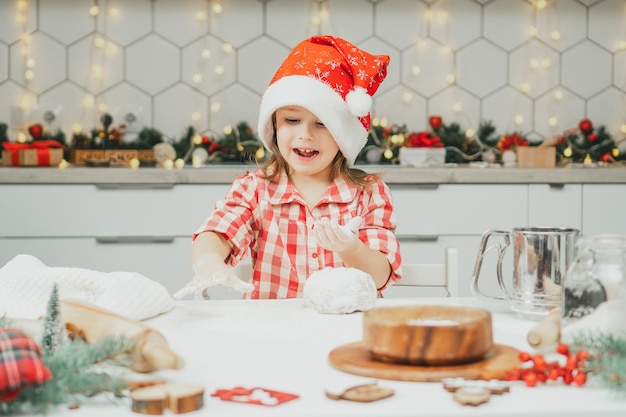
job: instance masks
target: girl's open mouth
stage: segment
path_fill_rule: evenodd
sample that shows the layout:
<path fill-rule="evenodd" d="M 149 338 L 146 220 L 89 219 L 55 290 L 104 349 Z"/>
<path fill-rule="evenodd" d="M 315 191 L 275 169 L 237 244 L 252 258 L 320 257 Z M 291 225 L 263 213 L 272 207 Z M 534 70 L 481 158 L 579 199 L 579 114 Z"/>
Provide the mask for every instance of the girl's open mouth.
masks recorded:
<path fill-rule="evenodd" d="M 300 157 L 307 158 L 311 158 L 319 154 L 319 151 L 311 149 L 294 148 L 293 151 L 296 154 Z"/>

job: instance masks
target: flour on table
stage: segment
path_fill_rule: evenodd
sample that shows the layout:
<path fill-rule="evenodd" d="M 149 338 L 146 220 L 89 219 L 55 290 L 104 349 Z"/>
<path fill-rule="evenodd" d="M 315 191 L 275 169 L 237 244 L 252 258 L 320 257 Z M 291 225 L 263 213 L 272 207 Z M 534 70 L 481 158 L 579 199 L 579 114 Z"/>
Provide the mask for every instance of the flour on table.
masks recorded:
<path fill-rule="evenodd" d="M 328 267 L 310 274 L 305 284 L 303 292 L 303 296 L 306 306 L 324 314 L 344 314 L 372 309 L 375 305 L 377 294 L 376 286 L 371 276 L 363 271 L 353 268 L 338 267 L 336 268 Z"/>

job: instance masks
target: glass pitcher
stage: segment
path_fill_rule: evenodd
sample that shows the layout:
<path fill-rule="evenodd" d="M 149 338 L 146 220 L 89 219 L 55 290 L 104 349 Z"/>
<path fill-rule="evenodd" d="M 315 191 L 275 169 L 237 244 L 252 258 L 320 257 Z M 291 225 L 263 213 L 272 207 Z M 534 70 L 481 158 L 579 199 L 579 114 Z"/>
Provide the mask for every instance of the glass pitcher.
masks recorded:
<path fill-rule="evenodd" d="M 616 335 L 626 330 L 626 236 L 605 234 L 579 238 L 576 247 L 575 261 L 568 270 L 564 282 L 561 303 L 561 341 L 570 343 L 580 336 L 590 336 L 596 334 L 611 334 Z"/>

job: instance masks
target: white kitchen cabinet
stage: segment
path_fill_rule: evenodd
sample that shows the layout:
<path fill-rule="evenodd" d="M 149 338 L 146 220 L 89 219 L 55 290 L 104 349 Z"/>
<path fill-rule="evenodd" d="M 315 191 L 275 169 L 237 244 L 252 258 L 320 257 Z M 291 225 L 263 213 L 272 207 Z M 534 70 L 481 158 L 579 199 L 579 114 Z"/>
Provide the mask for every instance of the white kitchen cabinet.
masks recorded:
<path fill-rule="evenodd" d="M 0 221 L 0 267 L 18 254 L 25 253 L 36 256 L 49 266 L 79 267 L 107 272 L 116 271 L 136 271 L 163 284 L 169 292 L 174 292 L 191 279 L 192 271 L 189 260 L 191 235 L 211 211 L 216 201 L 224 196 L 231 184 L 224 183 L 128 184 L 60 183 L 0 183 L 2 202 Z M 444 249 L 450 246 L 458 248 L 460 292 L 463 297 L 471 295 L 470 286 L 478 249 L 483 233 L 490 229 L 508 230 L 518 226 L 555 226 L 580 228 L 584 234 L 613 233 L 626 234 L 626 184 L 620 184 L 510 184 L 490 183 L 392 184 L 390 186 L 397 215 L 397 231 L 404 261 L 414 263 L 443 263 Z M 498 291 L 495 276 L 495 252 L 485 257 L 481 274 L 481 289 L 489 294 Z M 225 288 L 214 288 L 210 292 L 212 298 L 239 298 L 241 294 Z M 405 287 L 388 289 L 386 296 L 410 296 Z M 502 267 L 507 284 L 512 272 L 509 252 Z"/>
<path fill-rule="evenodd" d="M 581 230 L 582 228 L 582 185 L 578 184 L 531 184 L 529 187 L 529 213 L 528 226 L 542 226 L 575 228 Z"/>
<path fill-rule="evenodd" d="M 415 185 L 391 186 L 392 194 L 397 216 L 397 235 L 400 241 L 403 260 L 409 263 L 442 263 L 446 246 L 457 248 L 459 256 L 459 291 L 461 296 L 471 296 L 472 275 L 482 235 L 486 230 L 493 229 L 509 230 L 514 227 L 528 225 L 528 186 L 524 184 L 509 185 L 493 184 L 443 184 L 439 185 L 419 186 Z M 495 294 L 497 286 L 495 271 L 495 257 L 490 254 L 485 257 L 481 281 L 481 289 L 485 292 Z M 386 292 L 387 296 L 406 296 L 406 289 L 394 288 Z"/>
<path fill-rule="evenodd" d="M 582 226 L 586 235 L 607 234 L 607 233 L 614 234 L 626 235 L 626 184 L 595 184 L 591 185 L 585 184 L 582 187 Z"/>
<path fill-rule="evenodd" d="M 3 198 L 2 216 L 0 216 L 0 265 L 3 265 L 15 256 L 22 253 L 36 256 L 49 266 L 78 267 L 106 272 L 119 271 L 138 272 L 164 285 L 172 293 L 193 277 L 189 259 L 191 236 L 214 207 L 215 202 L 225 194 L 229 186 L 220 184 L 187 184 L 164 187 L 158 185 L 104 186 L 81 184 L 58 184 L 0 185 L 0 194 Z"/>

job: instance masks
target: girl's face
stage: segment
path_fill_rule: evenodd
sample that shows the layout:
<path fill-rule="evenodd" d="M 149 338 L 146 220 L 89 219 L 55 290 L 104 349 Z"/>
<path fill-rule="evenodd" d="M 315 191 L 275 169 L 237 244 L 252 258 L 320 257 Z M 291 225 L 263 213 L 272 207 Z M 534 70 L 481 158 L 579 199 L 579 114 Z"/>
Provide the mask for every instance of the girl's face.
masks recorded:
<path fill-rule="evenodd" d="M 311 112 L 300 106 L 290 106 L 281 108 L 276 111 L 276 138 L 279 151 L 290 167 L 292 176 L 298 174 L 321 177 L 325 176 L 330 177 L 331 163 L 339 151 L 338 147 L 332 135 L 323 123 Z"/>

